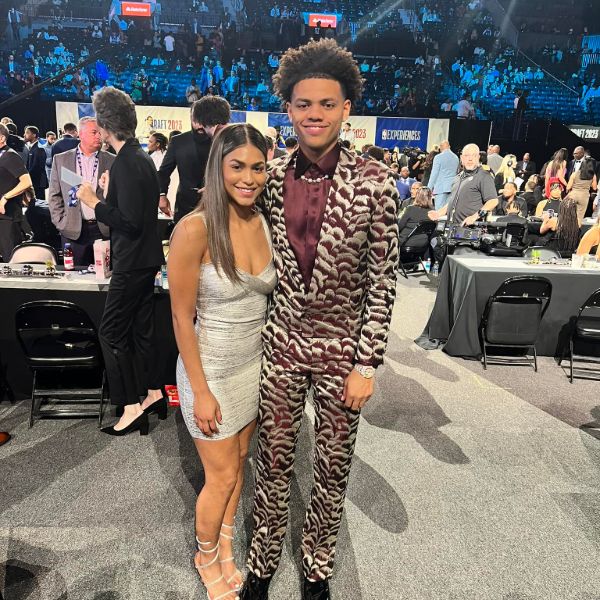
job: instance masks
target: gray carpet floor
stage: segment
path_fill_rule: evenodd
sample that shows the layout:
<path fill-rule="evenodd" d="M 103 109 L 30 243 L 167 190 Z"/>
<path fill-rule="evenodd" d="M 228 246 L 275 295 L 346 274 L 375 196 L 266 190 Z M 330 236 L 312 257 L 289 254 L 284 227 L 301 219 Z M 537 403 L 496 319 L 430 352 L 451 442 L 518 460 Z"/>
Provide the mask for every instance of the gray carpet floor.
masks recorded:
<path fill-rule="evenodd" d="M 599 382 L 579 380 L 570 385 L 563 371 L 550 359 L 541 359 L 538 374 L 526 367 L 491 366 L 485 373 L 479 363 L 451 358 L 439 351 L 424 351 L 411 342 L 423 329 L 436 294 L 423 275 L 399 283 L 387 361 L 377 374 L 376 393 L 364 410 L 339 542 L 332 591 L 334 600 L 600 600 L 600 435 L 584 426 L 600 418 Z M 0 449 L 0 587 L 4 600 L 184 600 L 206 597 L 192 566 L 194 501 L 203 479 L 201 467 L 180 415 L 173 408 L 166 422 L 153 421 L 151 435 L 114 438 L 102 435 L 92 420 L 43 420 L 28 430 L 28 401 L 12 405 L 0 404 L 0 429 L 11 431 L 14 440 Z M 311 480 L 312 408 L 307 406 L 292 492 L 290 527 L 281 566 L 271 587 L 271 599 L 299 600 L 299 536 Z M 252 478 L 247 480 L 237 521 L 237 554 L 242 563 L 250 531 Z"/>

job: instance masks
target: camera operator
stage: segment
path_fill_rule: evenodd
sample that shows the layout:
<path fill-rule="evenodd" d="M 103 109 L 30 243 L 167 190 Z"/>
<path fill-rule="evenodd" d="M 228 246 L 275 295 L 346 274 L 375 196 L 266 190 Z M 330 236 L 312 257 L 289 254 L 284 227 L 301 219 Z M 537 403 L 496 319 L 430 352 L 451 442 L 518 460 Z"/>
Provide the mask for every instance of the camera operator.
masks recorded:
<path fill-rule="evenodd" d="M 447 224 L 467 226 L 474 224 L 479 217 L 480 211 L 491 212 L 499 203 L 493 178 L 488 171 L 482 169 L 479 163 L 479 147 L 474 144 L 468 144 L 463 149 L 460 157 L 463 170 L 454 178 L 448 204 L 439 210 L 430 211 L 429 218 L 436 221 L 443 216 L 448 215 Z"/>

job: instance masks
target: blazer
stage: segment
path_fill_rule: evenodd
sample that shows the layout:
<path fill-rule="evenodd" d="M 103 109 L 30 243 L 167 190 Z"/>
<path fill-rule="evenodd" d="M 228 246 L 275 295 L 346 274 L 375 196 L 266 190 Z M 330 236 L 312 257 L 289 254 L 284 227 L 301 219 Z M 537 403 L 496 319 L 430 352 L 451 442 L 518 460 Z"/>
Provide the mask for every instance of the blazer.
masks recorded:
<path fill-rule="evenodd" d="M 278 278 L 263 335 L 266 350 L 275 361 L 279 357 L 284 361 L 290 336 L 298 335 L 302 338 L 320 338 L 320 363 L 329 360 L 377 367 L 383 360 L 395 296 L 396 271 L 398 258 L 398 234 L 397 217 L 398 193 L 391 172 L 381 163 L 355 156 L 342 147 L 328 196 L 310 286 L 306 287 L 287 235 L 283 199 L 283 182 L 286 169 L 298 152 L 269 163 L 269 176 L 264 196 L 264 211 L 271 225 L 273 254 Z"/>
<path fill-rule="evenodd" d="M 459 160 L 457 155 L 448 149 L 435 156 L 433 161 L 431 173 L 429 178 L 428 187 L 432 190 L 433 194 L 449 193 L 451 191 L 452 183 L 458 171 L 459 165 Z"/>
<path fill-rule="evenodd" d="M 51 150 L 51 154 L 52 158 L 59 154 L 75 148 L 79 145 L 79 139 L 68 134 L 65 134 L 62 138 L 56 141 L 52 146 Z"/>
<path fill-rule="evenodd" d="M 112 268 L 116 272 L 126 272 L 153 267 L 157 269 L 165 261 L 157 230 L 158 218 L 159 184 L 155 166 L 149 155 L 143 151 L 137 139 L 128 139 L 115 158 L 110 171 L 110 180 L 105 203 L 97 204 L 95 210 L 97 220 L 110 227 L 111 253 Z"/>
<path fill-rule="evenodd" d="M 173 137 L 169 144 L 158 173 L 161 194 L 167 194 L 172 172 L 177 168 L 179 175 L 179 184 L 176 195 L 176 211 L 180 217 L 190 212 L 197 206 L 199 199 L 197 190 L 204 187 L 204 176 L 211 145 L 211 139 L 203 140 L 200 144 L 195 141 L 193 132 L 189 131 Z"/>
<path fill-rule="evenodd" d="M 408 239 L 409 235 L 414 229 L 418 225 L 422 222 L 430 220 L 428 215 L 429 209 L 419 206 L 411 205 L 406 208 L 398 222 L 399 232 L 399 245 L 403 244 Z M 427 236 L 424 234 L 411 238 L 411 244 L 420 245 L 427 243 Z"/>
<path fill-rule="evenodd" d="M 27 167 L 32 180 L 33 187 L 37 189 L 46 189 L 48 186 L 48 181 L 46 173 L 46 153 L 44 148 L 39 145 L 39 142 L 35 142 L 29 149 L 29 152 L 27 162 Z"/>
<path fill-rule="evenodd" d="M 536 163 L 533 161 L 528 161 L 526 169 L 523 168 L 523 161 L 518 161 L 516 165 L 515 173 L 520 177 L 526 182 L 532 174 L 536 174 Z"/>
<path fill-rule="evenodd" d="M 63 166 L 73 172 L 77 172 L 76 157 L 76 148 L 54 156 L 51 172 L 48 199 L 50 215 L 53 224 L 64 237 L 71 240 L 76 240 L 80 237 L 82 225 L 82 213 L 79 205 L 72 207 L 68 206 L 68 196 L 70 187 L 61 180 L 61 170 Z M 98 175 L 100 175 L 113 164 L 115 156 L 107 152 L 99 151 Z M 106 238 L 110 234 L 109 229 L 104 223 L 97 223 L 101 232 Z M 97 185 L 96 194 L 100 201 L 104 202 L 103 190 Z"/>

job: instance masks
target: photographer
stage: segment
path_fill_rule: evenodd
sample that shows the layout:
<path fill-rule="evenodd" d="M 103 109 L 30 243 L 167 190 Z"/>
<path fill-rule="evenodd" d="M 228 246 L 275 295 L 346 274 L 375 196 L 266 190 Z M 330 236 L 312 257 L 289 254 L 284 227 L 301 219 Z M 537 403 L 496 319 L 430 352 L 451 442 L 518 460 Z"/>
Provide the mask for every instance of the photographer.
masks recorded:
<path fill-rule="evenodd" d="M 430 211 L 429 218 L 436 221 L 443 216 L 448 215 L 448 224 L 456 224 L 464 226 L 472 225 L 479 217 L 479 211 L 491 212 L 497 205 L 498 199 L 493 179 L 489 172 L 481 168 L 479 162 L 479 147 L 474 144 L 468 144 L 463 149 L 460 157 L 463 170 L 454 178 L 448 204 L 439 210 Z"/>

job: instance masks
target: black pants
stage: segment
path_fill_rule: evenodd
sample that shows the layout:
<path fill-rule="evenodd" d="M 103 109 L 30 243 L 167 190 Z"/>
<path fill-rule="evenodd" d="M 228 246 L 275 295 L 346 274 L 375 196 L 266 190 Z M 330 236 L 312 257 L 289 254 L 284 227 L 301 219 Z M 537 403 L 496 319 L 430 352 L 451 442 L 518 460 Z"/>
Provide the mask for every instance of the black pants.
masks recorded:
<path fill-rule="evenodd" d="M 14 247 L 21 243 L 22 239 L 21 223 L 12 219 L 6 218 L 0 218 L 0 254 L 2 258 L 2 261 L 8 263 Z"/>
<path fill-rule="evenodd" d="M 86 267 L 90 265 L 94 264 L 94 258 L 93 245 L 95 240 L 105 239 L 100 230 L 96 221 L 82 221 L 82 227 L 80 237 L 76 240 L 69 239 L 61 235 L 61 243 L 64 250 L 65 243 L 70 243 L 73 254 L 74 262 L 75 266 L 82 266 Z"/>
<path fill-rule="evenodd" d="M 141 396 L 145 396 L 148 389 L 159 389 L 163 386 L 160 377 L 161 370 L 156 359 L 157 351 L 154 342 L 154 279 L 158 266 L 126 272 L 116 272 L 112 275 L 102 320 L 99 331 L 99 337 L 103 353 L 112 404 L 125 405 L 138 403 Z"/>

